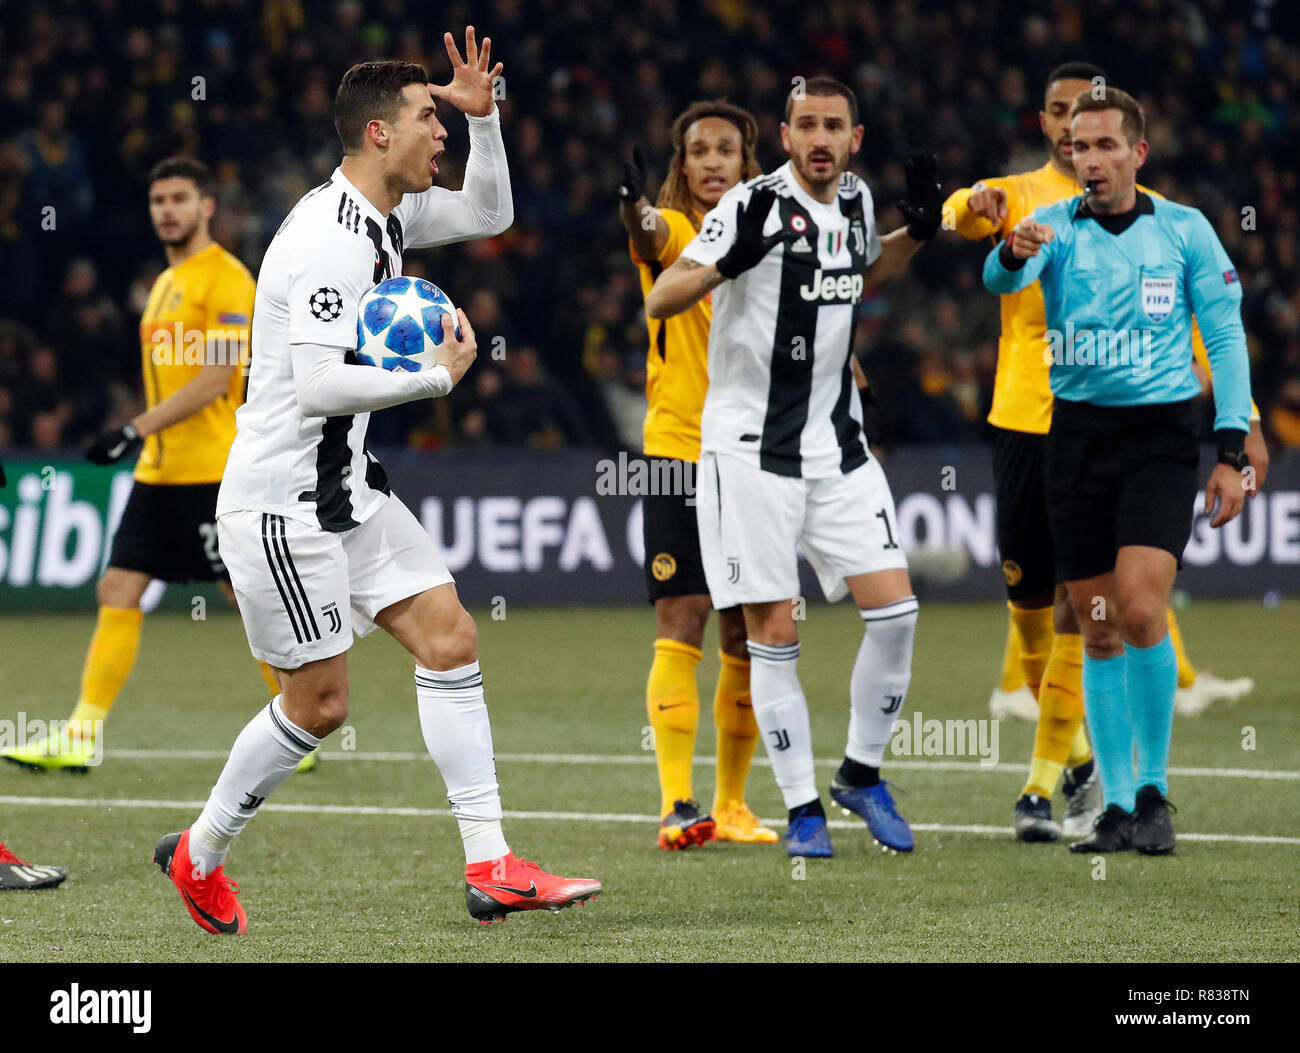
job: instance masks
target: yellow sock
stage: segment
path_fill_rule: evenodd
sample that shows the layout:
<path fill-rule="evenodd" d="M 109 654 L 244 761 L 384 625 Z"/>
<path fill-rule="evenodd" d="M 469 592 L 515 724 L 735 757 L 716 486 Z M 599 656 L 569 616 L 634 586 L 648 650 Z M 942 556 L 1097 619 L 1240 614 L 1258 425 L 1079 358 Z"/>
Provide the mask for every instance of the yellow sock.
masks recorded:
<path fill-rule="evenodd" d="M 1053 611 L 1051 607 L 1032 609 L 1017 608 L 1008 603 L 1013 631 L 1017 638 L 1024 681 L 1037 696 L 1053 645 L 1054 631 Z"/>
<path fill-rule="evenodd" d="M 75 706 L 69 718 L 72 734 L 82 734 L 83 739 L 95 740 L 96 736 L 96 722 L 105 721 L 110 710 L 80 700 Z"/>
<path fill-rule="evenodd" d="M 699 717 L 699 700 L 696 682 L 696 669 L 701 658 L 701 650 L 683 642 L 658 638 L 654 644 L 654 657 L 647 685 L 647 709 L 655 740 L 655 748 L 661 791 L 661 815 L 667 815 L 675 801 L 692 797 L 692 771 L 694 744 Z"/>
<path fill-rule="evenodd" d="M 1014 626 L 1009 619 L 1003 657 L 1000 681 L 1000 690 L 1009 693 L 1014 692 L 1024 685 L 1024 676 L 1020 658 L 1019 639 Z"/>
<path fill-rule="evenodd" d="M 714 818 L 727 805 L 743 802 L 747 778 L 758 739 L 759 730 L 753 714 L 749 686 L 749 660 L 735 657 L 720 651 L 721 666 L 714 699 L 714 716 L 717 733 L 717 758 L 716 785 L 713 810 Z"/>
<path fill-rule="evenodd" d="M 1173 609 L 1169 608 L 1167 612 L 1167 623 L 1170 636 L 1176 654 L 1178 665 L 1178 678 L 1177 685 L 1180 689 L 1189 687 L 1196 681 L 1196 671 L 1187 654 L 1184 642 Z"/>
<path fill-rule="evenodd" d="M 1084 716 L 1082 685 L 1083 656 L 1082 637 L 1078 634 L 1060 634 L 1055 637 L 1039 693 L 1040 709 L 1029 778 L 1022 792 L 1050 798 L 1081 728 Z"/>
<path fill-rule="evenodd" d="M 1070 752 L 1066 762 L 1066 767 L 1073 769 L 1092 759 L 1093 754 L 1085 725 L 1081 723 L 1072 742 Z"/>
<path fill-rule="evenodd" d="M 133 669 L 139 646 L 144 612 L 137 608 L 99 607 L 96 627 L 86 656 L 78 699 L 71 720 L 104 720 Z"/>
<path fill-rule="evenodd" d="M 257 663 L 259 670 L 273 698 L 281 693 L 281 690 L 277 680 L 273 669 L 265 662 L 259 660 Z"/>

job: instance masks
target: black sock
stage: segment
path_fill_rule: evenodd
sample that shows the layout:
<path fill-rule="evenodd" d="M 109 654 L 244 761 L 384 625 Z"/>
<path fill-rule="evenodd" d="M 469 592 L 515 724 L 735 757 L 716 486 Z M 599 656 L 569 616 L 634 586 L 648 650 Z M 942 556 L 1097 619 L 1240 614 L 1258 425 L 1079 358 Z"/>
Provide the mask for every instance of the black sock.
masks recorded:
<path fill-rule="evenodd" d="M 1092 774 L 1095 767 L 1094 761 L 1091 757 L 1089 760 L 1070 770 L 1070 780 L 1076 784 L 1081 784 L 1087 780 Z"/>
<path fill-rule="evenodd" d="M 876 785 L 880 782 L 879 768 L 857 762 L 845 756 L 836 776 L 840 781 L 854 788 L 864 788 Z"/>
<path fill-rule="evenodd" d="M 809 816 L 825 818 L 824 808 L 819 798 L 815 798 L 810 802 L 788 810 L 788 822 L 793 823 L 796 819 Z"/>

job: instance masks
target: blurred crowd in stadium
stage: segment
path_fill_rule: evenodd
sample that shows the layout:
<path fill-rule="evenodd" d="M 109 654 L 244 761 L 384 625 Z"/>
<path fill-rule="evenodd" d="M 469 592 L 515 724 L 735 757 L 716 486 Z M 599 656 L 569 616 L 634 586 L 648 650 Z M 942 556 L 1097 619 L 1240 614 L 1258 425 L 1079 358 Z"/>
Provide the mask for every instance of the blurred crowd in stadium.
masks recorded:
<path fill-rule="evenodd" d="M 473 23 L 505 64 L 503 123 L 514 187 L 516 222 L 502 238 L 409 255 L 407 269 L 442 284 L 477 326 L 480 362 L 452 397 L 388 410 L 370 428 L 374 445 L 639 445 L 646 346 L 641 295 L 615 211 L 620 162 L 637 142 L 651 163 L 651 197 L 667 162 L 671 118 L 693 98 L 724 96 L 753 110 L 761 125 L 760 164 L 783 164 L 778 127 L 791 78 L 829 72 L 857 90 L 867 135 L 855 166 L 874 190 L 883 231 L 900 226 L 901 160 L 915 146 L 936 152 L 946 193 L 981 177 L 1038 167 L 1046 156 L 1037 118 L 1045 74 L 1062 60 L 1092 60 L 1147 107 L 1152 154 L 1143 182 L 1209 215 L 1241 273 L 1256 395 L 1269 433 L 1280 445 L 1300 445 L 1300 305 L 1295 145 L 1300 139 L 1300 7 L 1285 0 L 1106 0 L 1035 5 L 909 0 L 642 0 L 497 0 L 429 6 L 414 0 L 0 0 L 0 446 L 74 448 L 105 424 L 125 421 L 141 404 L 137 319 L 164 257 L 148 223 L 144 178 L 156 160 L 181 151 L 212 166 L 221 187 L 213 234 L 253 270 L 288 209 L 304 191 L 326 179 L 341 155 L 330 117 L 334 88 L 350 63 L 393 56 L 423 63 L 438 82 L 449 76 L 441 32 Z M 979 285 L 982 249 L 949 233 L 918 254 L 909 277 L 884 286 L 861 303 L 856 348 L 880 397 L 893 443 L 979 442 L 991 393 L 998 328 L 997 303 Z M 466 143 L 463 118 L 443 115 L 451 135 L 440 183 L 458 186 Z"/>

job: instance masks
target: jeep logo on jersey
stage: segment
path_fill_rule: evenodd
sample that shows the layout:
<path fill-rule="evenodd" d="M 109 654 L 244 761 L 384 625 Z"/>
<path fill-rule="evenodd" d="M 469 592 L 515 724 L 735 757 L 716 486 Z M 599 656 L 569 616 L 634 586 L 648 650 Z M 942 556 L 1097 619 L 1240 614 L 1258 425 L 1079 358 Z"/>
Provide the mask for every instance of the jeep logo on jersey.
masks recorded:
<path fill-rule="evenodd" d="M 342 314 L 342 302 L 340 294 L 336 289 L 329 287 L 322 287 L 314 292 L 309 299 L 309 307 L 314 317 L 327 322 L 336 320 Z"/>
<path fill-rule="evenodd" d="M 819 301 L 832 304 L 857 304 L 861 298 L 864 288 L 864 275 L 849 268 L 834 270 L 823 270 L 819 267 L 814 273 L 809 283 L 800 286 L 799 291 L 801 298 L 806 301 Z"/>
<path fill-rule="evenodd" d="M 1172 311 L 1175 297 L 1175 278 L 1149 278 L 1143 277 L 1141 281 L 1142 303 L 1144 312 L 1150 321 L 1157 323 L 1164 321 Z"/>

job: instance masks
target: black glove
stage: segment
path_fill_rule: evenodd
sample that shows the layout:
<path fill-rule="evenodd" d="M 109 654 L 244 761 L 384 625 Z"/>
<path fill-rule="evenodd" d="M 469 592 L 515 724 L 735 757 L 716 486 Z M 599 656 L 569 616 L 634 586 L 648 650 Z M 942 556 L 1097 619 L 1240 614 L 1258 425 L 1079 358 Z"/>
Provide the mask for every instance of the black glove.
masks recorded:
<path fill-rule="evenodd" d="M 796 231 L 784 228 L 770 235 L 764 236 L 762 230 L 776 197 L 775 191 L 767 187 L 753 191 L 747 204 L 737 206 L 735 240 L 729 251 L 716 262 L 716 270 L 725 278 L 732 279 L 754 266 L 778 243 L 794 239 L 797 235 Z"/>
<path fill-rule="evenodd" d="M 91 463 L 99 465 L 110 465 L 137 451 L 144 441 L 132 424 L 128 423 L 122 427 L 105 431 L 98 437 L 87 451 L 86 456 Z"/>
<path fill-rule="evenodd" d="M 914 152 L 908 158 L 905 167 L 907 198 L 897 206 L 908 221 L 907 231 L 909 236 L 918 241 L 927 241 L 934 237 L 940 228 L 942 215 L 942 193 L 936 178 L 937 159 L 932 153 Z"/>
<path fill-rule="evenodd" d="M 2 461 L 0 464 L 0 488 L 7 486 L 7 478 Z"/>
<path fill-rule="evenodd" d="M 642 152 L 639 147 L 634 147 L 630 157 L 623 162 L 622 175 L 618 188 L 618 195 L 621 202 L 633 203 L 641 197 L 646 175 L 646 166 Z"/>
<path fill-rule="evenodd" d="M 859 389 L 863 415 L 863 430 L 869 446 L 876 447 L 883 444 L 885 432 L 883 414 L 880 404 L 876 398 L 870 384 Z"/>

